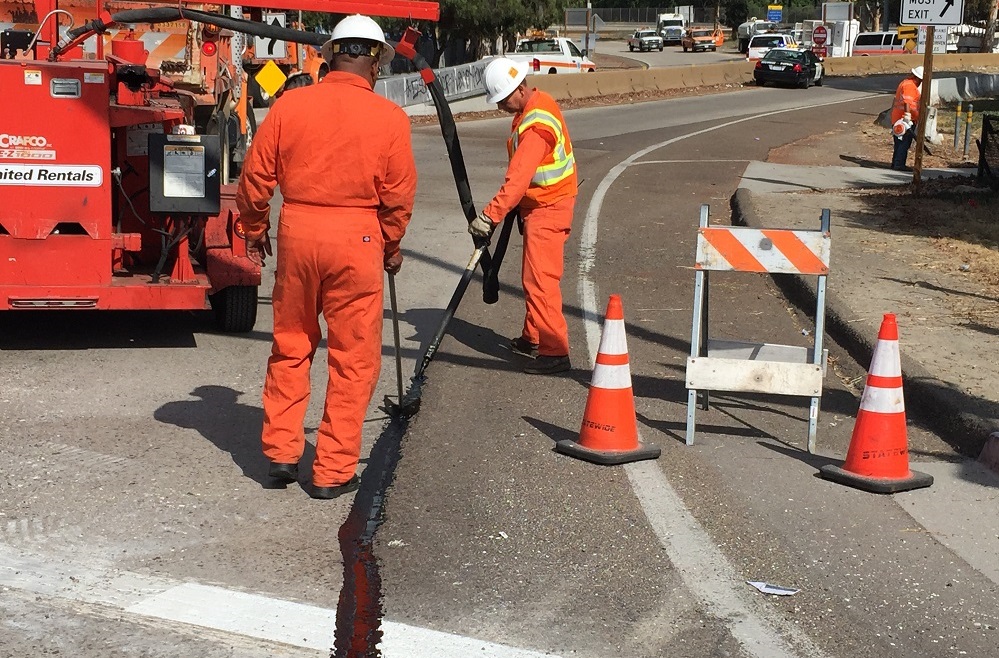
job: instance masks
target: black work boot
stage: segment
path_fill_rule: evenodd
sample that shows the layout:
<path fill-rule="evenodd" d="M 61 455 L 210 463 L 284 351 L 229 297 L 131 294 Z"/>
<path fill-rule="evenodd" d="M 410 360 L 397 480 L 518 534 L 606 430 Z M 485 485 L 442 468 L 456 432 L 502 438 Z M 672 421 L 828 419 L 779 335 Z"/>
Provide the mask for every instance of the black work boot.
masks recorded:
<path fill-rule="evenodd" d="M 355 475 L 346 482 L 342 484 L 333 486 L 323 487 L 312 485 L 308 492 L 311 497 L 315 499 L 330 500 L 350 492 L 354 491 L 359 488 L 359 477 Z"/>
<path fill-rule="evenodd" d="M 510 344 L 511 350 L 515 353 L 530 358 L 536 358 L 538 354 L 538 349 L 539 345 L 535 343 L 531 343 L 522 337 L 518 337 L 511 339 Z"/>
<path fill-rule="evenodd" d="M 555 374 L 571 370 L 571 364 L 568 355 L 562 356 L 549 356 L 539 355 L 534 361 L 524 367 L 524 372 L 528 374 Z"/>
<path fill-rule="evenodd" d="M 298 463 L 293 463 L 289 464 L 285 463 L 275 463 L 271 462 L 268 473 L 269 477 L 279 480 L 289 482 L 297 481 L 298 477 Z"/>

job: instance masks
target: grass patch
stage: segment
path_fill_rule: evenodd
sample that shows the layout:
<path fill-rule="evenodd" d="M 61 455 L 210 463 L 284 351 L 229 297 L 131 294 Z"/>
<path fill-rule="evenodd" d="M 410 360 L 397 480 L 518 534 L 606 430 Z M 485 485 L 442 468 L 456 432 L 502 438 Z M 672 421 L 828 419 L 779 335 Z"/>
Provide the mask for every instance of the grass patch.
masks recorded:
<path fill-rule="evenodd" d="M 966 128 L 966 121 L 969 105 L 973 106 L 972 123 L 972 139 L 971 144 L 974 148 L 974 138 L 981 138 L 982 115 L 986 113 L 999 116 L 999 99 L 978 99 L 971 101 L 963 102 L 961 116 L 961 134 L 962 143 L 958 146 L 963 149 L 963 140 Z M 957 103 L 940 103 L 937 112 L 937 132 L 953 135 L 956 117 Z"/>

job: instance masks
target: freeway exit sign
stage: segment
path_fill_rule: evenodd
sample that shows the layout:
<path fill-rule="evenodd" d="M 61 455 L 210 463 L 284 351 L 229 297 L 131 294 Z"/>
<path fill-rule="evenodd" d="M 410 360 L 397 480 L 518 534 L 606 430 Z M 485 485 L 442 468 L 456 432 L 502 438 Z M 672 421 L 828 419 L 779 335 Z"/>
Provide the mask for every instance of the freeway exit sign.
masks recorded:
<path fill-rule="evenodd" d="M 900 23 L 904 25 L 958 25 L 963 22 L 964 0 L 902 0 L 901 7 Z"/>

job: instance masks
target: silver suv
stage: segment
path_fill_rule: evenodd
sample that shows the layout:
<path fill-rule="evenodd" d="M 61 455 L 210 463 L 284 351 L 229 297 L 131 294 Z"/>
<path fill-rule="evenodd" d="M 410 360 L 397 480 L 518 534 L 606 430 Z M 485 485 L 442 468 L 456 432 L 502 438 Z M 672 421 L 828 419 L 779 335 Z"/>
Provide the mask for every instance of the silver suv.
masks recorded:
<path fill-rule="evenodd" d="M 657 49 L 663 52 L 664 46 L 662 37 L 654 30 L 640 30 L 635 32 L 628 42 L 629 50 L 633 52 L 637 49 L 641 52 L 642 51 Z"/>

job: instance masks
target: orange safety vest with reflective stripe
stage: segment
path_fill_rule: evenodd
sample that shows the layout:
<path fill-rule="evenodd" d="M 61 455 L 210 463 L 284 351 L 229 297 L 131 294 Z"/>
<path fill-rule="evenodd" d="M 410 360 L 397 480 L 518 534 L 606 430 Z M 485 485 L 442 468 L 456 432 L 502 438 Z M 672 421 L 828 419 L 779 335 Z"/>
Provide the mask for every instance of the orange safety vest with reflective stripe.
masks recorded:
<path fill-rule="evenodd" d="M 555 100 L 545 92 L 534 90 L 533 95 L 521 114 L 514 118 L 512 133 L 507 143 L 508 153 L 511 159 L 517 148 L 520 135 L 528 129 L 537 128 L 550 132 L 555 137 L 555 145 L 551 152 L 546 155 L 535 172 L 521 205 L 528 208 L 549 205 L 577 194 L 577 177 L 572 145 L 563 116 Z"/>

